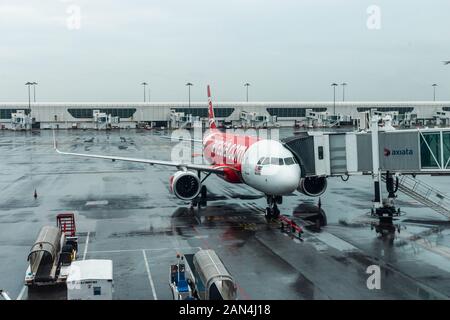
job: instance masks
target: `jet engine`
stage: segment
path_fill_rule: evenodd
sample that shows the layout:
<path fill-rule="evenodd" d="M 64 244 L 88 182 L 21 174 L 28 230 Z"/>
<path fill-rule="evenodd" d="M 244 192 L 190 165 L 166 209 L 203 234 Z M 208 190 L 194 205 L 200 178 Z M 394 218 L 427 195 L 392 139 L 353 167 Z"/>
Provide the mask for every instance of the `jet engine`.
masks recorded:
<path fill-rule="evenodd" d="M 305 177 L 307 178 L 302 178 L 300 181 L 299 187 L 296 189 L 300 192 L 308 196 L 314 197 L 322 195 L 325 191 L 327 187 L 327 181 L 326 177 Z"/>
<path fill-rule="evenodd" d="M 178 198 L 182 200 L 191 200 L 195 198 L 199 193 L 201 189 L 201 182 L 198 176 L 194 172 L 188 171 L 177 171 L 170 179 L 170 191 Z"/>

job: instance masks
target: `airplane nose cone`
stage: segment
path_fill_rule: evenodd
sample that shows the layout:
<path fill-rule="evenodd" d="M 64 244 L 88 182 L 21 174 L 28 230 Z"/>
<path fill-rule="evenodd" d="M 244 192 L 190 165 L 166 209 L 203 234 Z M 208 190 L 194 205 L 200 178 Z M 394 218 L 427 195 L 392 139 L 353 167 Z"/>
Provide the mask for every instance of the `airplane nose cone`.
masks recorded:
<path fill-rule="evenodd" d="M 291 192 L 295 191 L 298 188 L 300 180 L 300 168 L 298 165 L 294 165 L 289 168 L 288 173 L 287 184 L 290 191 Z"/>
<path fill-rule="evenodd" d="M 277 187 L 279 195 L 285 194 L 289 194 L 295 191 L 298 187 L 300 180 L 300 167 L 297 165 L 291 165 L 285 167 L 281 169 L 278 175 L 278 187 Z"/>

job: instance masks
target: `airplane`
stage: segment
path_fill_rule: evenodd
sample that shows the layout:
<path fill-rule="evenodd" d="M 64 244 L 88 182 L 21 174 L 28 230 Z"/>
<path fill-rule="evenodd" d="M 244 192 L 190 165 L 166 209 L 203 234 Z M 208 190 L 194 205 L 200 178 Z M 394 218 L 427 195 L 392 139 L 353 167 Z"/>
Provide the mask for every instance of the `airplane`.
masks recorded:
<path fill-rule="evenodd" d="M 281 214 L 277 205 L 282 203 L 282 197 L 291 194 L 296 190 L 308 196 L 319 196 L 326 190 L 327 182 L 325 177 L 304 177 L 301 173 L 301 167 L 294 154 L 279 141 L 268 139 L 262 139 L 254 136 L 225 133 L 217 128 L 211 96 L 210 85 L 207 85 L 209 131 L 205 134 L 203 139 L 195 141 L 203 143 L 203 155 L 209 164 L 202 164 L 186 163 L 178 161 L 169 161 L 89 154 L 85 154 L 59 151 L 54 133 L 54 149 L 59 154 L 117 161 L 125 161 L 175 167 L 177 171 L 170 178 L 170 191 L 178 198 L 185 201 L 192 201 L 198 197 L 203 187 L 206 194 L 206 186 L 201 185 L 210 174 L 215 174 L 229 183 L 243 183 L 266 195 L 267 203 L 265 215 L 267 220 L 276 219 Z M 205 178 L 201 181 L 201 173 L 206 173 Z"/>

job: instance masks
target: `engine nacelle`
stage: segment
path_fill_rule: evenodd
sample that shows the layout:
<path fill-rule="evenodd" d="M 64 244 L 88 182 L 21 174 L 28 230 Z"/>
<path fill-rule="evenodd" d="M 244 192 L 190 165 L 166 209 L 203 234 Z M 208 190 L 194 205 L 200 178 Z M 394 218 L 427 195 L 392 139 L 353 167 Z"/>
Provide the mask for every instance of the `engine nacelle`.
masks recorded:
<path fill-rule="evenodd" d="M 201 182 L 198 176 L 194 172 L 188 171 L 177 171 L 170 179 L 170 191 L 178 198 L 182 200 L 191 200 L 195 198 L 199 193 L 201 189 Z"/>
<path fill-rule="evenodd" d="M 316 197 L 322 195 L 325 191 L 327 187 L 327 181 L 326 177 L 307 177 L 301 179 L 299 186 L 297 189 L 300 192 L 304 194 L 312 197 Z"/>

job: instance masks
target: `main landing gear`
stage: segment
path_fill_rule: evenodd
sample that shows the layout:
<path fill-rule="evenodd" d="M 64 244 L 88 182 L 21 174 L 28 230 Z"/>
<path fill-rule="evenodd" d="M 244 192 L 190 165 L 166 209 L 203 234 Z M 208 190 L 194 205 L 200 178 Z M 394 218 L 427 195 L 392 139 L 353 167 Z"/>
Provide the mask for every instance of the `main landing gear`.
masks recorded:
<path fill-rule="evenodd" d="M 191 200 L 191 202 L 190 209 L 193 210 L 195 206 L 196 207 L 200 210 L 202 206 L 205 207 L 207 206 L 207 187 L 203 184 L 206 179 L 212 174 L 210 173 L 206 174 L 206 175 L 202 180 L 201 176 L 201 172 L 199 171 L 197 172 L 198 176 L 198 177 L 201 181 L 201 187 L 200 192 L 197 196 L 197 197 Z"/>
<path fill-rule="evenodd" d="M 206 207 L 207 205 L 207 187 L 204 185 L 202 185 L 201 190 L 198 196 L 195 198 L 191 200 L 190 209 L 193 210 L 196 206 L 200 211 L 201 207 Z"/>
<path fill-rule="evenodd" d="M 281 204 L 282 202 L 282 196 L 274 196 L 266 195 L 267 201 L 268 206 L 266 208 L 265 217 L 267 221 L 278 218 L 280 214 L 280 210 L 278 208 L 277 204 Z"/>

